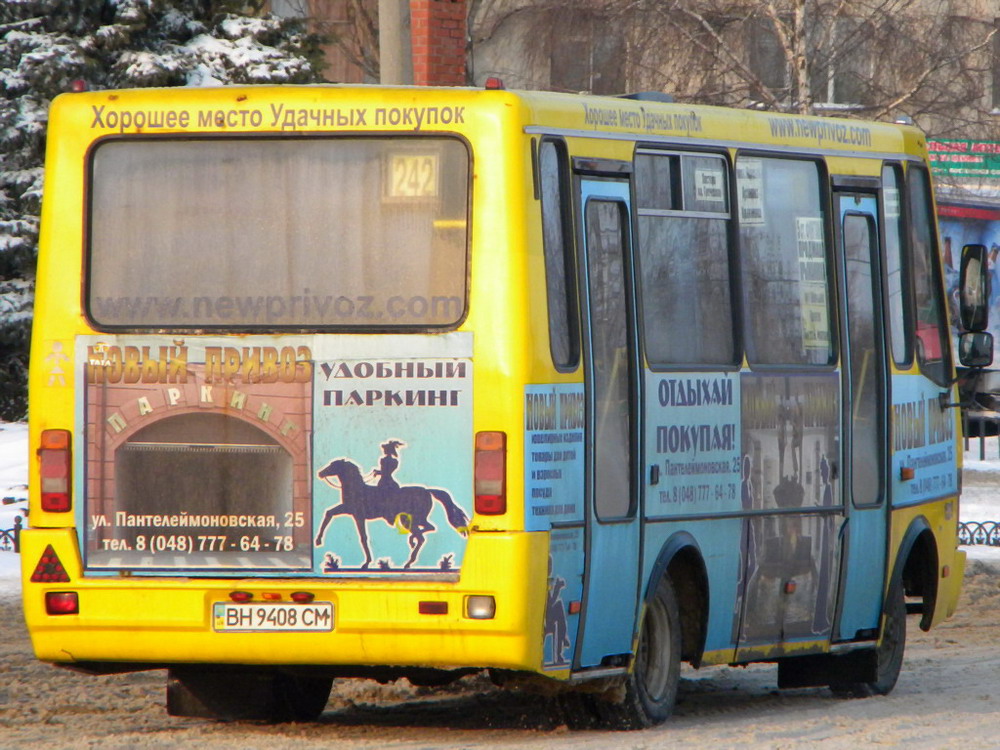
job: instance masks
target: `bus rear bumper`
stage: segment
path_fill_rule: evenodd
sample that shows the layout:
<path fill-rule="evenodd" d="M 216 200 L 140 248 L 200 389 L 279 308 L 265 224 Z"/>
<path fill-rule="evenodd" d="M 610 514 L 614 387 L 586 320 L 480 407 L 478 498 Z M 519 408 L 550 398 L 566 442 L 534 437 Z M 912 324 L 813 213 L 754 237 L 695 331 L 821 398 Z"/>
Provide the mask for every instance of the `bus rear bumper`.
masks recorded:
<path fill-rule="evenodd" d="M 545 600 L 547 538 L 543 534 L 489 533 L 470 541 L 467 557 L 458 580 L 404 580 L 288 578 L 221 579 L 166 577 L 83 577 L 73 530 L 32 530 L 22 534 L 24 615 L 37 658 L 65 666 L 118 665 L 116 669 L 90 671 L 125 671 L 130 663 L 145 669 L 182 664 L 222 664 L 349 667 L 413 667 L 442 669 L 493 668 L 538 672 L 542 659 L 542 608 Z M 231 605 L 234 590 L 253 594 L 249 607 L 278 604 L 291 609 L 293 592 L 307 592 L 314 597 L 299 610 L 330 611 L 330 629 L 317 632 L 281 631 L 228 632 L 220 621 L 217 604 Z M 70 582 L 30 582 L 31 572 L 49 544 L 53 547 L 69 574 Z M 47 592 L 77 592 L 79 613 L 52 616 L 45 611 Z M 469 596 L 493 596 L 496 606 L 495 616 L 486 620 L 468 616 Z"/>

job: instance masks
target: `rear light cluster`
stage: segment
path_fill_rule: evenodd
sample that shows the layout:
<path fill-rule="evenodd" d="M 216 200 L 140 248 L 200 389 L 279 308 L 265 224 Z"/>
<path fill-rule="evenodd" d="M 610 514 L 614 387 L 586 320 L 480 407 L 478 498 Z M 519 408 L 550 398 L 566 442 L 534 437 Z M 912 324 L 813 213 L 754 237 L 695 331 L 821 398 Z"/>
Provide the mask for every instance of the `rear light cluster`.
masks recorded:
<path fill-rule="evenodd" d="M 502 432 L 485 431 L 476 433 L 475 444 L 475 471 L 474 475 L 475 513 L 485 515 L 500 515 L 507 511 L 506 486 L 506 435 Z"/>
<path fill-rule="evenodd" d="M 52 546 L 48 545 L 44 551 L 30 578 L 31 582 L 38 583 L 56 583 L 69 582 L 70 579 Z"/>
<path fill-rule="evenodd" d="M 40 445 L 38 452 L 40 463 L 41 491 L 41 509 L 47 512 L 68 512 L 71 508 L 71 496 L 70 492 L 71 472 L 71 433 L 67 430 L 51 429 L 42 431 Z"/>

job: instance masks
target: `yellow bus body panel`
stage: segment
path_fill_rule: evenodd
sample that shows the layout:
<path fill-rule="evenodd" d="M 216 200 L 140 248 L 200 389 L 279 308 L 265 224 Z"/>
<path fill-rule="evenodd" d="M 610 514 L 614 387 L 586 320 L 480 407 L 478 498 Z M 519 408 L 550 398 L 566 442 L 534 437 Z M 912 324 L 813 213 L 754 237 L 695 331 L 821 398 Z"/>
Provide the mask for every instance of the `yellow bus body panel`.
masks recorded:
<path fill-rule="evenodd" d="M 547 534 L 480 534 L 470 544 L 460 583 L 391 580 L 241 579 L 186 579 L 178 577 L 81 578 L 75 534 L 70 530 L 33 530 L 25 534 L 22 550 L 25 617 L 38 659 L 65 664 L 92 661 L 152 663 L 211 663 L 417 666 L 443 668 L 476 666 L 532 671 L 540 666 Z M 279 593 L 287 604 L 293 591 L 313 592 L 316 602 L 333 602 L 335 627 L 331 633 L 216 633 L 212 627 L 212 604 L 227 601 L 233 590 L 252 591 L 260 604 L 262 592 Z M 31 583 L 29 575 L 49 544 L 66 567 L 70 583 Z M 79 615 L 48 616 L 45 612 L 45 592 L 78 591 L 80 607 Z M 490 594 L 496 598 L 496 617 L 487 621 L 465 617 L 465 596 Z M 418 614 L 420 601 L 448 602 L 447 615 Z"/>

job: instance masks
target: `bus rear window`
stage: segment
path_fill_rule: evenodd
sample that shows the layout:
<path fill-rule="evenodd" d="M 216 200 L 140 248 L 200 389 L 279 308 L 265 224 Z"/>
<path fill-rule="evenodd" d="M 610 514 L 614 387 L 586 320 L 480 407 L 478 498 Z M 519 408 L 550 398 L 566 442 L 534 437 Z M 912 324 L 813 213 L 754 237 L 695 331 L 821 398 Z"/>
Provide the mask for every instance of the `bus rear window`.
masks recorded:
<path fill-rule="evenodd" d="M 462 141 L 444 138 L 375 139 L 371 138 L 122 140 L 104 142 L 94 150 L 91 165 L 87 302 L 90 318 L 101 328 L 327 328 L 446 327 L 456 325 L 465 315 L 469 156 Z"/>

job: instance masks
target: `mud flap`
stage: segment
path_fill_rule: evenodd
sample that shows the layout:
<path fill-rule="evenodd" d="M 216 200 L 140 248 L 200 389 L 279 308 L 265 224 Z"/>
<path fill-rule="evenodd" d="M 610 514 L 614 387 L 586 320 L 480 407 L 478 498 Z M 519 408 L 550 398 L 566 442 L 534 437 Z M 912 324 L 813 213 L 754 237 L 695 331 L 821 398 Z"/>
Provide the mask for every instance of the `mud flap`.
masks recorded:
<path fill-rule="evenodd" d="M 275 722 L 313 720 L 321 714 L 328 700 L 332 682 L 331 677 L 294 675 L 272 670 L 200 666 L 169 670 L 167 681 L 167 713 L 172 716 L 207 718 L 229 721 L 252 720 Z"/>
<path fill-rule="evenodd" d="M 778 685 L 779 689 L 825 686 L 843 679 L 845 675 L 850 675 L 852 681 L 867 683 L 876 681 L 878 674 L 877 651 L 873 648 L 865 648 L 843 654 L 825 654 L 783 658 L 778 663 Z"/>

